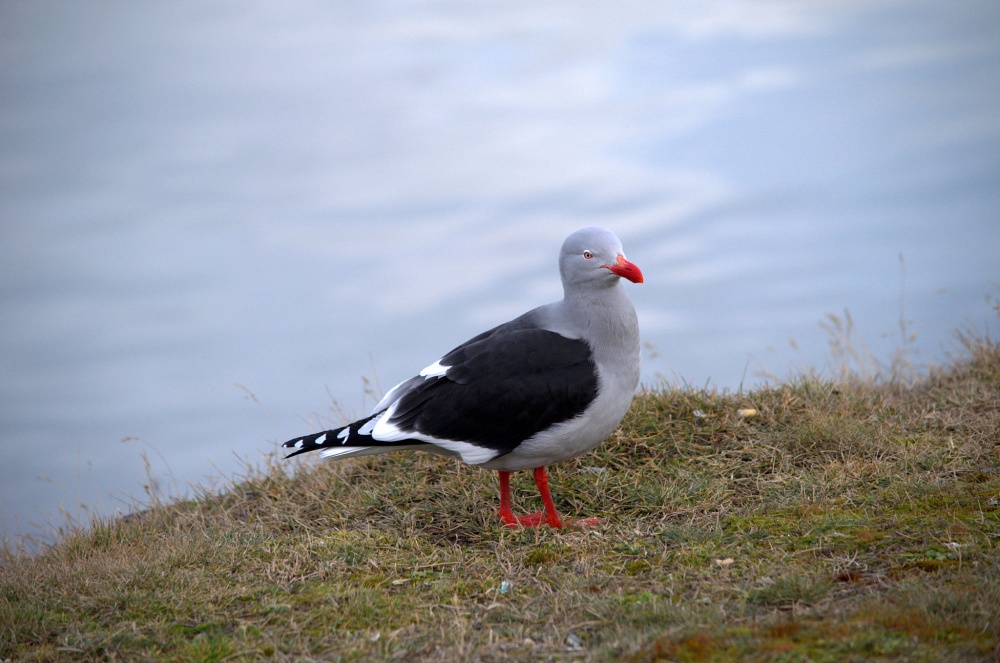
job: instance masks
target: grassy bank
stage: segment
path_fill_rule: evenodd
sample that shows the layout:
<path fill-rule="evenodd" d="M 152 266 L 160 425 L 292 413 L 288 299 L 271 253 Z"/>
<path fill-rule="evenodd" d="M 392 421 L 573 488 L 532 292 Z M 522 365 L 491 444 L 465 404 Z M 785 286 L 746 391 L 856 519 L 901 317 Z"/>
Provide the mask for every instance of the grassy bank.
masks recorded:
<path fill-rule="evenodd" d="M 811 378 L 742 395 L 668 389 L 639 396 L 620 430 L 596 452 L 550 471 L 557 505 L 568 516 L 600 516 L 604 523 L 589 529 L 508 531 L 496 520 L 496 475 L 431 455 L 403 454 L 306 466 L 293 476 L 294 463 L 277 461 L 221 496 L 156 507 L 138 516 L 98 525 L 32 557 L 5 552 L 0 570 L 0 657 L 21 660 L 302 660 L 830 660 L 989 660 L 1000 656 L 1000 349 L 987 341 L 969 342 L 967 357 L 911 387 L 852 381 L 833 383 Z M 528 472 L 514 476 L 516 509 L 541 508 Z"/>

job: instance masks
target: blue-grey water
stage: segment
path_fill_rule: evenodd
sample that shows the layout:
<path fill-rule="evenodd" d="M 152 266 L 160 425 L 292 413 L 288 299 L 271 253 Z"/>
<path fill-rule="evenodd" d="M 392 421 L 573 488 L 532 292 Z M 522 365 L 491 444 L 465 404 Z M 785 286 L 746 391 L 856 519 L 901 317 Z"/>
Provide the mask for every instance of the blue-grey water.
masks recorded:
<path fill-rule="evenodd" d="M 994 325 L 1000 271 L 1000 5 L 993 0 L 815 3 L 796 1 L 408 3 L 5 2 L 0 7 L 0 516 L 5 536 L 38 535 L 74 519 L 127 510 L 151 491 L 163 496 L 231 476 L 321 420 L 366 412 L 373 392 L 390 387 L 475 333 L 561 294 L 554 257 L 565 234 L 594 223 L 616 230 L 647 281 L 631 288 L 647 348 L 642 381 L 740 389 L 810 368 L 830 376 L 839 370 L 820 322 L 849 310 L 856 336 L 884 365 L 900 349 L 917 365 L 939 362 L 956 349 L 955 329 Z"/>

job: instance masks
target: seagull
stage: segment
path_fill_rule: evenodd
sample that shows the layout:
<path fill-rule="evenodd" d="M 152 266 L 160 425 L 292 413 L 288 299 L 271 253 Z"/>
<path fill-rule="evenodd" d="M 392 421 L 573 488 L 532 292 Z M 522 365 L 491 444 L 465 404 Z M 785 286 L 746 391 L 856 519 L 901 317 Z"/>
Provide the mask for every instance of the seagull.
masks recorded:
<path fill-rule="evenodd" d="M 567 236 L 559 253 L 559 267 L 564 293 L 563 299 L 533 309 L 516 318 L 477 335 L 390 390 L 368 416 L 342 427 L 293 438 L 281 446 L 293 450 L 286 458 L 313 451 L 332 459 L 404 450 L 422 450 L 456 458 L 498 472 L 500 488 L 499 517 L 507 527 L 564 526 L 549 491 L 546 466 L 580 456 L 598 446 L 621 422 L 633 399 L 640 375 L 640 345 L 636 312 L 621 279 L 642 284 L 642 271 L 625 257 L 620 240 L 608 229 L 591 225 Z M 545 511 L 515 517 L 511 506 L 510 473 L 532 469 Z M 576 525 L 594 525 L 597 518 L 565 522 Z"/>

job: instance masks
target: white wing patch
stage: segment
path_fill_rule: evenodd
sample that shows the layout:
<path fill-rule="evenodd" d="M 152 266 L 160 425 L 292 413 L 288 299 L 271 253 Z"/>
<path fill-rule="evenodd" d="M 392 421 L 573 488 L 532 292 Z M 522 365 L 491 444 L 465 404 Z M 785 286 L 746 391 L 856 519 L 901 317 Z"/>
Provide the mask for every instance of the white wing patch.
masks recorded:
<path fill-rule="evenodd" d="M 370 436 L 379 418 L 373 418 L 368 421 L 362 426 L 358 430 L 358 434 L 362 436 Z"/>
<path fill-rule="evenodd" d="M 416 432 L 405 431 L 390 422 L 398 405 L 394 404 L 388 410 L 379 417 L 366 423 L 359 432 L 364 433 L 365 428 L 371 428 L 370 436 L 378 441 L 393 442 L 407 440 L 417 440 L 434 445 L 462 458 L 465 463 L 476 465 L 490 461 L 498 455 L 498 451 L 467 442 L 450 440 L 444 440 Z"/>
<path fill-rule="evenodd" d="M 403 396 L 412 384 L 417 380 L 418 376 L 403 381 L 392 387 L 372 410 L 372 414 L 376 413 L 389 407 L 393 403 Z"/>
<path fill-rule="evenodd" d="M 442 364 L 440 359 L 425 368 L 416 376 L 403 381 L 392 387 L 372 410 L 373 414 L 385 409 L 398 400 L 413 386 L 422 382 L 417 378 L 424 378 L 424 380 L 431 378 L 436 378 L 445 376 L 450 367 Z"/>
<path fill-rule="evenodd" d="M 336 437 L 341 440 L 341 445 L 346 444 L 348 437 L 349 439 L 350 431 L 349 427 L 345 427 L 340 433 L 338 433 Z"/>
<path fill-rule="evenodd" d="M 371 431 L 371 437 L 377 440 L 388 442 L 398 441 L 415 437 L 401 430 L 395 425 L 389 422 L 398 407 L 398 402 L 395 403 L 380 416 L 375 420 L 375 424 Z"/>
<path fill-rule="evenodd" d="M 450 367 L 442 364 L 440 359 L 424 369 L 418 374 L 422 377 L 428 378 L 435 377 L 441 377 L 446 375 L 447 371 Z"/>
<path fill-rule="evenodd" d="M 477 465 L 485 463 L 495 458 L 498 454 L 497 450 L 479 446 L 466 442 L 446 440 L 439 440 L 434 438 L 423 436 L 411 436 L 424 440 L 447 450 L 460 456 L 465 463 L 472 465 Z"/>

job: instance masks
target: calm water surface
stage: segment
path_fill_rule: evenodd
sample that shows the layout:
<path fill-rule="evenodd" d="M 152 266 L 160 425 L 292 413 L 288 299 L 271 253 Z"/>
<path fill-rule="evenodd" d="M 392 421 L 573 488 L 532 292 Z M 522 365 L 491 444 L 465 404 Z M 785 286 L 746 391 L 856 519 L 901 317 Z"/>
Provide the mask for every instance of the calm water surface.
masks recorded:
<path fill-rule="evenodd" d="M 989 328 L 1000 276 L 1000 5 L 994 2 L 745 3 L 725 0 L 713 3 L 550 3 L 318 4 L 86 3 L 5 3 L 0 10 L 0 517 L 5 535 L 34 534 L 65 522 L 60 506 L 76 519 L 128 509 L 149 490 L 164 495 L 238 473 L 242 457 L 256 463 L 279 443 L 345 411 L 359 415 L 373 404 L 368 393 L 389 387 L 477 332 L 561 295 L 554 258 L 564 235 L 586 224 L 616 230 L 647 282 L 631 288 L 647 347 L 642 380 L 739 389 L 808 368 L 834 375 L 824 318 L 850 310 L 857 338 L 883 363 L 903 347 L 917 364 L 940 362 L 954 346 L 956 327 Z"/>

